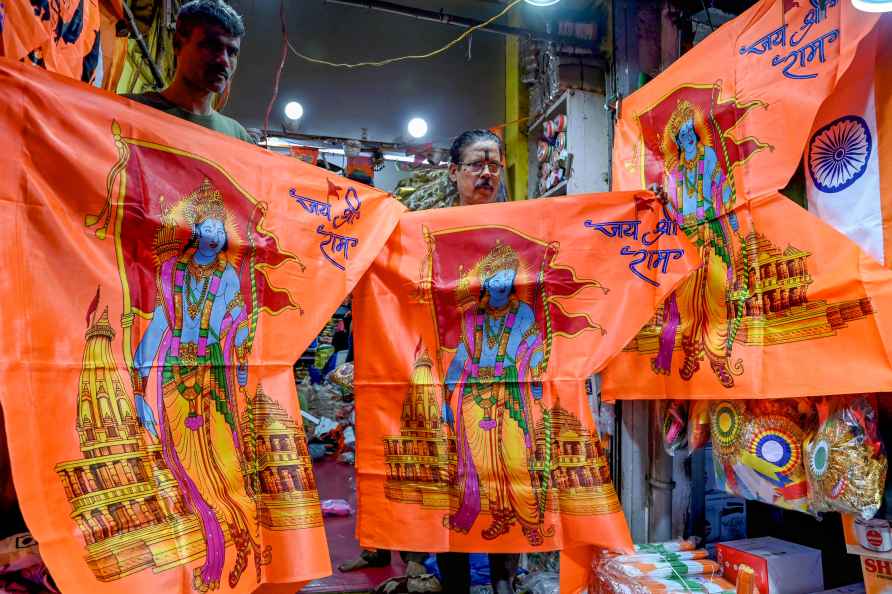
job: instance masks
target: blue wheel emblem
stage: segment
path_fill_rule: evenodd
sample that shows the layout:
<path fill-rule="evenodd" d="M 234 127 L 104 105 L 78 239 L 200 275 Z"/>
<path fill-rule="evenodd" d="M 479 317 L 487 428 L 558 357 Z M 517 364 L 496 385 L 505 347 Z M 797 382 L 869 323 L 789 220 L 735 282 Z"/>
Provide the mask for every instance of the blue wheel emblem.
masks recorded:
<path fill-rule="evenodd" d="M 837 193 L 847 188 L 863 175 L 867 167 L 872 148 L 872 140 L 869 128 L 864 119 L 858 116 L 848 115 L 836 119 L 815 132 L 809 143 L 807 157 L 809 173 L 816 187 L 824 193 Z"/>

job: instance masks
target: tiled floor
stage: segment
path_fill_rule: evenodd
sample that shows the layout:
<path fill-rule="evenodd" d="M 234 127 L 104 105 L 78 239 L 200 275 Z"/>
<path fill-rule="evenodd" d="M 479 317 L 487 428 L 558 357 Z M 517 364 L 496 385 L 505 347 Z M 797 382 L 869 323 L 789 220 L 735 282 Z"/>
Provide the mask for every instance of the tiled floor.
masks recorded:
<path fill-rule="evenodd" d="M 352 593 L 369 592 L 386 579 L 404 574 L 404 567 L 397 553 L 392 554 L 391 567 L 369 569 L 343 574 L 336 569 L 339 564 L 356 558 L 361 550 L 355 536 L 355 514 L 347 517 L 325 517 L 325 526 L 333 572 L 332 576 L 308 584 L 300 593 L 307 594 L 338 593 Z M 353 466 L 338 463 L 329 458 L 314 464 L 318 490 L 321 499 L 346 499 L 356 510 L 355 474 Z"/>

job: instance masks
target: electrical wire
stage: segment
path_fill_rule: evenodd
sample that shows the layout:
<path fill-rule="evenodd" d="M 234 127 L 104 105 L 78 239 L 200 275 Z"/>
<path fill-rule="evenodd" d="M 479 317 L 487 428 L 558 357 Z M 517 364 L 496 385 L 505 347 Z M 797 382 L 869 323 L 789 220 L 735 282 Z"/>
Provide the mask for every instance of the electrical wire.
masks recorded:
<path fill-rule="evenodd" d="M 337 63 L 308 56 L 300 52 L 285 38 L 288 47 L 295 56 L 308 62 L 338 68 L 379 67 L 403 61 L 427 59 L 445 52 L 461 42 L 474 32 L 491 24 L 506 14 L 524 0 L 513 0 L 500 12 L 486 21 L 469 28 L 455 39 L 438 49 L 423 54 L 409 55 L 377 61 L 360 62 L 355 64 L 345 63 Z"/>
<path fill-rule="evenodd" d="M 280 17 L 282 29 L 282 40 L 281 57 L 275 77 L 273 92 L 267 107 L 264 119 L 264 133 L 268 135 L 269 125 L 269 121 L 272 109 L 275 102 L 278 97 L 281 78 L 287 57 L 287 49 L 290 44 L 288 40 L 287 32 L 285 24 L 284 0 L 280 1 Z"/>

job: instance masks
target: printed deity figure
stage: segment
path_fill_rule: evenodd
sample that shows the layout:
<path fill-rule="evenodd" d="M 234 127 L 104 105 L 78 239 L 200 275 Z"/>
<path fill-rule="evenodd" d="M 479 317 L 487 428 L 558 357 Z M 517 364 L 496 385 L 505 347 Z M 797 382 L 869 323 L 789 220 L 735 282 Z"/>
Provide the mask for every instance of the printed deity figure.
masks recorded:
<path fill-rule="evenodd" d="M 542 516 L 537 499 L 535 481 L 530 465 L 532 457 L 532 403 L 542 399 L 542 387 L 539 381 L 543 359 L 542 336 L 532 307 L 518 298 L 515 287 L 520 269 L 520 261 L 515 251 L 507 244 L 498 244 L 476 265 L 480 286 L 480 296 L 463 306 L 461 338 L 446 375 L 446 397 L 444 401 L 444 417 L 456 435 L 458 461 L 457 482 L 459 506 L 457 512 L 443 519 L 449 529 L 465 533 L 470 530 L 480 512 L 483 498 L 487 501 L 492 523 L 480 533 L 488 541 L 508 533 L 513 523 L 518 523 L 530 544 L 539 545 L 543 543 Z M 457 401 L 455 420 L 450 403 L 453 393 Z"/>
<path fill-rule="evenodd" d="M 247 383 L 245 343 L 250 331 L 239 278 L 228 254 L 232 222 L 219 192 L 207 180 L 180 204 L 183 219 L 191 226 L 191 237 L 180 253 L 160 262 L 156 273 L 157 305 L 134 354 L 133 379 L 138 417 L 152 438 L 160 440 L 163 458 L 176 480 L 188 508 L 199 520 L 205 547 L 204 565 L 194 570 L 193 587 L 200 592 L 218 588 L 225 561 L 226 538 L 223 522 L 236 549 L 236 561 L 229 575 L 229 586 L 235 586 L 247 566 L 247 557 L 253 545 L 256 562 L 257 546 L 252 539 L 253 527 L 244 510 L 254 508 L 244 482 L 237 420 L 236 391 Z M 144 395 L 152 370 L 155 374 L 157 420 Z"/>
<path fill-rule="evenodd" d="M 721 384 L 730 389 L 734 384 L 733 375 L 737 373 L 731 364 L 731 347 L 729 339 L 728 294 L 734 274 L 731 253 L 731 233 L 737 230 L 737 220 L 732 213 L 724 217 L 733 194 L 713 144 L 712 135 L 701 110 L 687 100 L 678 103 L 663 132 L 661 145 L 665 172 L 664 184 L 678 223 L 698 247 L 702 265 L 666 302 L 658 355 L 650 362 L 655 373 L 669 374 L 677 329 L 681 326 L 683 359 L 680 371 L 681 378 L 689 381 L 698 370 L 704 358 Z"/>

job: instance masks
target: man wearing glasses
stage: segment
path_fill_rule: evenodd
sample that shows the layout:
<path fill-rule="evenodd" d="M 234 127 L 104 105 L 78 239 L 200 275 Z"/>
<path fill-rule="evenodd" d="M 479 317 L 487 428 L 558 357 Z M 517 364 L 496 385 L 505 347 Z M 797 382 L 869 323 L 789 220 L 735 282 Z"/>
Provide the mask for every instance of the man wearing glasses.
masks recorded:
<path fill-rule="evenodd" d="M 458 193 L 458 205 L 463 206 L 506 201 L 505 185 L 501 182 L 503 152 L 501 139 L 491 131 L 478 129 L 464 132 L 453 142 L 450 151 L 449 177 L 456 186 Z M 442 591 L 451 594 L 470 594 L 470 562 L 468 553 L 438 553 L 437 560 L 442 580 Z M 494 594 L 509 594 L 513 592 L 511 581 L 516 573 L 519 561 L 519 554 L 489 554 L 491 582 Z M 358 559 L 338 566 L 341 572 L 353 571 L 367 567 L 389 566 L 391 559 L 389 550 L 364 550 Z M 407 564 L 408 577 L 417 576 L 425 572 L 424 562 L 429 554 L 418 552 L 401 552 L 401 557 Z"/>
<path fill-rule="evenodd" d="M 503 152 L 501 139 L 491 131 L 478 129 L 464 132 L 454 142 L 450 150 L 451 163 L 449 169 L 450 179 L 456 184 L 459 196 L 458 205 L 463 206 L 505 201 L 504 185 L 501 181 Z M 470 590 L 470 566 L 468 553 L 441 553 L 436 556 L 442 579 L 443 591 L 452 594 L 467 594 Z M 519 564 L 519 554 L 489 554 L 490 574 L 494 594 L 508 594 L 514 591 L 511 583 Z"/>
<path fill-rule="evenodd" d="M 449 172 L 450 179 L 456 184 L 459 196 L 459 205 L 463 206 L 504 201 L 501 181 L 503 151 L 501 145 L 501 139 L 491 131 L 478 129 L 464 132 L 454 142 L 450 150 L 451 162 Z"/>

